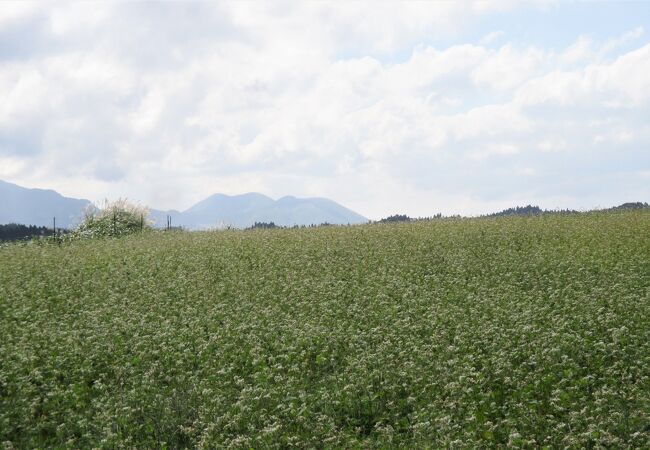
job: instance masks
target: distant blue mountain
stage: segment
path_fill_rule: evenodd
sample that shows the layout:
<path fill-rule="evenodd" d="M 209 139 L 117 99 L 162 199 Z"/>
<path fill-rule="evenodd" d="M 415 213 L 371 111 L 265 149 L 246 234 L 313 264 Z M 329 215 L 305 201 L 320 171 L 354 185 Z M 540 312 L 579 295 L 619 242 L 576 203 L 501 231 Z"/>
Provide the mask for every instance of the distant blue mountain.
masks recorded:
<path fill-rule="evenodd" d="M 0 180 L 0 224 L 15 223 L 21 224 L 51 227 L 55 216 L 58 227 L 69 228 L 76 226 L 82 217 L 84 208 L 90 204 L 90 200 L 69 198 L 63 196 L 52 190 L 34 189 L 26 188 Z"/>
<path fill-rule="evenodd" d="M 178 224 L 191 229 L 200 229 L 228 225 L 238 228 L 250 226 L 261 217 L 266 217 L 265 212 L 275 203 L 271 198 L 257 193 L 248 193 L 243 195 L 231 196 L 220 194 L 215 194 L 189 208 L 179 217 Z"/>
<path fill-rule="evenodd" d="M 153 221 L 155 226 L 165 227 L 167 216 L 171 216 L 173 226 L 180 226 L 194 230 L 229 226 L 237 228 L 249 227 L 258 222 L 272 222 L 280 226 L 306 225 L 326 223 L 335 224 L 356 224 L 368 222 L 366 218 L 330 200 L 323 198 L 299 198 L 288 196 L 276 201 L 260 193 L 249 193 L 235 196 L 215 194 L 196 204 L 182 212 L 174 210 L 169 211 L 151 210 L 149 219 Z M 0 180 L 0 224 L 11 223 L 44 226 L 51 226 L 53 217 L 56 217 L 58 226 L 69 228 L 77 226 L 83 214 L 83 210 L 92 202 L 82 199 L 67 198 L 51 190 L 29 189 Z"/>
<path fill-rule="evenodd" d="M 171 215 L 173 226 L 182 226 L 189 229 L 201 229 L 230 226 L 237 228 L 251 227 L 256 222 L 273 222 L 279 226 L 309 225 L 326 223 L 335 224 L 358 224 L 368 222 L 366 218 L 330 200 L 322 198 L 308 198 L 284 197 L 276 201 L 262 194 L 256 193 L 248 193 L 243 195 L 230 196 L 222 194 L 216 194 L 196 204 L 183 212 L 172 211 L 168 212 L 157 212 L 151 216 L 157 226 L 164 226 L 166 214 Z M 159 216 L 162 220 L 154 218 Z"/>

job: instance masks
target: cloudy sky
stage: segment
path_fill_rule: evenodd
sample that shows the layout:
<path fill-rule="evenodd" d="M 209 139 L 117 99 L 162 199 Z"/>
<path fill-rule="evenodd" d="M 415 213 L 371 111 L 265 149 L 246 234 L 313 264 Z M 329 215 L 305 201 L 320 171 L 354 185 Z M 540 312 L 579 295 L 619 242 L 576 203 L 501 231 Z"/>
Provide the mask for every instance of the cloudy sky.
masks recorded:
<path fill-rule="evenodd" d="M 329 197 L 373 219 L 397 212 L 421 217 L 439 212 L 474 214 L 530 203 L 549 208 L 600 208 L 628 201 L 650 201 L 650 2 L 495 1 L 475 2 L 449 1 L 382 3 L 265 2 L 261 3 L 166 2 L 0 3 L 0 179 L 29 187 L 52 188 L 68 196 L 97 199 L 127 197 L 155 208 L 183 209 L 215 192 L 234 194 L 257 191 L 275 198 L 285 195 Z"/>

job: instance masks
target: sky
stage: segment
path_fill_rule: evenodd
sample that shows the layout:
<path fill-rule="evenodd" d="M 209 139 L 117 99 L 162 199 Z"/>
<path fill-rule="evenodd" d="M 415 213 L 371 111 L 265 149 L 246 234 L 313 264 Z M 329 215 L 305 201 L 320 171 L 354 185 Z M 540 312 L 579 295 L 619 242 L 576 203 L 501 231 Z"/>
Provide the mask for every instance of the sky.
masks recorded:
<path fill-rule="evenodd" d="M 397 212 L 420 218 L 438 213 L 474 215 L 530 203 L 546 208 L 592 209 L 633 201 L 650 201 L 650 1 L 494 1 L 364 2 L 10 2 L 0 2 L 0 179 L 29 187 L 55 189 L 63 195 L 93 200 L 127 198 L 156 209 L 184 209 L 214 193 L 237 194 L 256 191 L 271 196 L 328 197 L 374 220 Z"/>

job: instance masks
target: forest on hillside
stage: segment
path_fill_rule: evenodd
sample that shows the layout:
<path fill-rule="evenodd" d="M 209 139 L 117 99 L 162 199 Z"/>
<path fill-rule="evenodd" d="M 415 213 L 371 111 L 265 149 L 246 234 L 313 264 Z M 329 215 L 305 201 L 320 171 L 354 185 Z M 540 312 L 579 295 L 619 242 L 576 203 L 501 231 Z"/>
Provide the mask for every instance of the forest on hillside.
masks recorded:
<path fill-rule="evenodd" d="M 11 223 L 9 224 L 0 225 L 0 241 L 10 241 L 40 237 L 53 236 L 53 230 L 42 226 L 26 225 Z"/>

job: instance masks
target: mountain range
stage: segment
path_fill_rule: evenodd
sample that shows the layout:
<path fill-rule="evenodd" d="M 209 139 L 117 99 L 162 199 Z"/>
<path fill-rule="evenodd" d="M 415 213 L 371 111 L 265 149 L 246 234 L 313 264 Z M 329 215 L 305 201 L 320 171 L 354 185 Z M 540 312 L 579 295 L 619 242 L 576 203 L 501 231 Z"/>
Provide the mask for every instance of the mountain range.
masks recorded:
<path fill-rule="evenodd" d="M 215 194 L 183 211 L 169 210 L 171 211 L 151 210 L 149 217 L 158 228 L 166 225 L 167 216 L 171 216 L 172 225 L 194 230 L 230 226 L 237 228 L 249 227 L 258 222 L 272 222 L 279 226 L 308 225 L 325 223 L 336 224 L 351 224 L 366 223 L 367 219 L 331 200 L 324 198 L 299 198 L 288 196 L 275 200 L 258 192 L 232 196 L 221 194 Z M 91 202 L 85 199 L 68 198 L 52 190 L 30 189 L 0 180 L 0 224 L 13 223 L 42 226 L 51 226 L 54 216 L 59 227 L 72 228 L 79 223 L 83 215 L 83 211 Z"/>
<path fill-rule="evenodd" d="M 368 222 L 366 218 L 350 210 L 331 200 L 324 198 L 298 198 L 291 196 L 286 196 L 276 200 L 259 193 L 247 193 L 241 195 L 231 196 L 220 194 L 213 195 L 182 212 L 174 211 L 152 211 L 150 218 L 159 226 L 165 223 L 162 216 L 167 214 L 171 216 L 173 226 L 177 225 L 190 229 L 203 229 L 216 227 L 231 226 L 238 228 L 249 227 L 257 222 L 272 222 L 276 225 L 281 226 L 306 225 L 327 223 L 334 224 L 356 224 Z"/>

